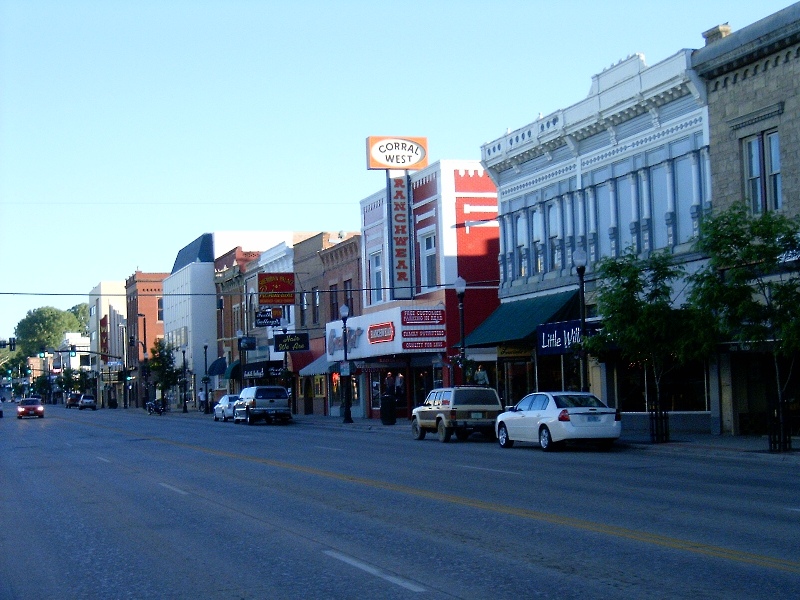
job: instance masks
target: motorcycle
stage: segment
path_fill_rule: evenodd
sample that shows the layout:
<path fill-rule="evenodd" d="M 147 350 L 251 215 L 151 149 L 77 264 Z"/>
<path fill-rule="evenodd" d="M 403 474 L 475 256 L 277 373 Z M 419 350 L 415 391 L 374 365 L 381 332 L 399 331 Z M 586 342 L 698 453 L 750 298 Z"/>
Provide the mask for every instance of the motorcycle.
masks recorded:
<path fill-rule="evenodd" d="M 155 413 L 161 416 L 165 411 L 160 402 L 148 401 L 146 405 L 148 414 L 152 414 Z"/>

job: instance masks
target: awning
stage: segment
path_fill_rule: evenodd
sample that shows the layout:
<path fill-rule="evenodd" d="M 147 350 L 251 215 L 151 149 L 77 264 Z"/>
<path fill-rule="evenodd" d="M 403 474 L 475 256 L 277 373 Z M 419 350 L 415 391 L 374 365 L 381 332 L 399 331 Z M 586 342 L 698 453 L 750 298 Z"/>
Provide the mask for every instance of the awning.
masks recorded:
<path fill-rule="evenodd" d="M 228 366 L 224 374 L 224 379 L 241 379 L 241 364 L 239 360 L 235 360 Z"/>
<path fill-rule="evenodd" d="M 226 371 L 227 367 L 227 363 L 225 357 L 220 357 L 212 362 L 208 369 L 208 375 L 212 376 L 215 375 L 223 375 Z"/>
<path fill-rule="evenodd" d="M 306 376 L 319 375 L 328 373 L 329 368 L 331 364 L 328 360 L 327 355 L 323 354 L 307 366 L 299 370 L 299 376 Z"/>
<path fill-rule="evenodd" d="M 484 347 L 495 346 L 501 343 L 516 341 L 534 341 L 537 327 L 544 323 L 562 321 L 579 318 L 579 299 L 577 291 L 568 291 L 521 300 L 502 303 L 494 312 L 466 337 L 465 347 Z"/>
<path fill-rule="evenodd" d="M 309 351 L 291 351 L 289 354 L 288 367 L 293 372 L 297 372 L 313 362 L 314 359 L 313 352 Z"/>

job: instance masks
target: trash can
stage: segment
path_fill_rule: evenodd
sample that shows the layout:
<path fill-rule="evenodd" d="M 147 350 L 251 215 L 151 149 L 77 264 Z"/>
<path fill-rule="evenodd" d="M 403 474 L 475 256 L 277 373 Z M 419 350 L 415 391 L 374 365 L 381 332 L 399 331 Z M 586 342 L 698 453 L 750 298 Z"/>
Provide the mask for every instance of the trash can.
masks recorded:
<path fill-rule="evenodd" d="M 393 395 L 389 394 L 383 394 L 381 398 L 380 413 L 382 425 L 392 425 L 396 424 L 396 418 L 395 399 Z"/>

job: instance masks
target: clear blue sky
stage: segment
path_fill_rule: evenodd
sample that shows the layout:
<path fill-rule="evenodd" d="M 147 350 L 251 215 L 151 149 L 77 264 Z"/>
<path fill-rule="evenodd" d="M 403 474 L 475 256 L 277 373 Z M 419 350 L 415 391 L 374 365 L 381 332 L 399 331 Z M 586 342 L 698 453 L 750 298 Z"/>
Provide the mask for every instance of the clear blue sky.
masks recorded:
<path fill-rule="evenodd" d="M 502 0 L 466 1 L 77 0 L 0 0 L 0 339 L 7 339 L 28 310 L 47 305 L 65 309 L 86 300 L 86 295 L 99 281 L 123 280 L 136 270 L 169 272 L 179 249 L 206 231 L 244 229 L 359 230 L 359 200 L 383 187 L 384 174 L 365 167 L 365 138 L 369 135 L 427 136 L 431 159 L 479 159 L 481 145 L 556 109 L 576 103 L 587 95 L 592 75 L 638 51 L 651 65 L 683 49 L 703 46 L 702 31 L 728 21 L 735 31 L 790 4 L 765 0 L 577 1 Z"/>

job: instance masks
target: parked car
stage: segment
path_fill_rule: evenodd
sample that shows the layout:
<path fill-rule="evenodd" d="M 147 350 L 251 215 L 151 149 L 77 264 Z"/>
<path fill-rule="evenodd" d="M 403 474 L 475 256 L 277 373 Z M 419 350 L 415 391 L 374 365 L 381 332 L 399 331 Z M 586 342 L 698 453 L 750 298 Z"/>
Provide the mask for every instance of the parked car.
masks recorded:
<path fill-rule="evenodd" d="M 79 410 L 88 409 L 97 410 L 97 406 L 95 397 L 93 395 L 83 394 L 80 399 L 78 405 Z"/>
<path fill-rule="evenodd" d="M 476 386 L 459 386 L 446 388 L 437 388 L 430 391 L 423 405 L 412 409 L 411 429 L 414 439 L 423 440 L 427 432 L 437 432 L 440 442 L 448 442 L 453 434 L 461 441 L 465 440 L 474 432 L 478 431 L 490 438 L 494 438 L 495 431 L 494 427 L 496 418 L 503 408 L 496 391 L 492 388 Z"/>
<path fill-rule="evenodd" d="M 239 399 L 239 395 L 224 395 L 214 407 L 214 421 L 221 419 L 225 422 L 234 417 L 234 408 L 235 404 Z"/>
<path fill-rule="evenodd" d="M 29 397 L 21 400 L 17 407 L 17 418 L 21 419 L 24 417 L 35 417 L 44 418 L 44 406 L 42 403 L 41 398 L 37 397 Z"/>
<path fill-rule="evenodd" d="M 279 386 L 254 386 L 245 388 L 239 392 L 239 399 L 234 408 L 234 422 L 244 421 L 251 425 L 262 419 L 268 423 L 278 420 L 284 423 L 288 422 L 292 418 L 288 394 L 286 388 Z"/>
<path fill-rule="evenodd" d="M 81 393 L 70 393 L 65 403 L 66 408 L 71 408 L 78 407 L 81 396 Z"/>
<path fill-rule="evenodd" d="M 510 407 L 496 418 L 496 431 L 498 442 L 502 448 L 511 448 L 515 441 L 538 442 L 543 451 L 554 450 L 568 441 L 593 440 L 605 448 L 610 448 L 621 435 L 621 419 L 619 411 L 609 407 L 590 392 L 542 392 L 532 393 L 524 397 L 516 406 Z"/>

